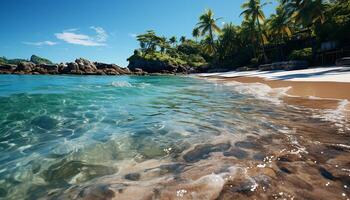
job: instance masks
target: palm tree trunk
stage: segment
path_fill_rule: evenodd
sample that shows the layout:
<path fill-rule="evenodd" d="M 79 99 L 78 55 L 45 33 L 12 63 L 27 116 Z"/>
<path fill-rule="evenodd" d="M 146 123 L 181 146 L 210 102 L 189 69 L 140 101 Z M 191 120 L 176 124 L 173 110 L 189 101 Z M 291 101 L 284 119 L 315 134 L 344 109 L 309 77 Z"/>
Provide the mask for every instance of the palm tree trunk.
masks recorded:
<path fill-rule="evenodd" d="M 214 53 L 216 53 L 216 49 L 214 43 L 213 32 L 211 27 L 209 30 L 209 32 L 211 41 L 213 50 L 214 50 Z"/>
<path fill-rule="evenodd" d="M 267 56 L 265 52 L 264 44 L 263 40 L 264 41 L 262 34 L 260 23 L 258 17 L 257 20 L 259 34 L 261 38 L 261 45 L 263 53 L 264 59 L 265 62 L 269 61 L 268 60 Z"/>

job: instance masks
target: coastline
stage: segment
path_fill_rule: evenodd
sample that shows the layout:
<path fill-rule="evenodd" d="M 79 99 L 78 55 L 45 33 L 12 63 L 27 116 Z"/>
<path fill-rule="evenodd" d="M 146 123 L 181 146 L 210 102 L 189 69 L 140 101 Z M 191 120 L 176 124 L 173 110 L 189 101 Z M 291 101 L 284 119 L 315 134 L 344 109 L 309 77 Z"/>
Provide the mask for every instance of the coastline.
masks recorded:
<path fill-rule="evenodd" d="M 200 74 L 197 77 L 215 81 L 219 83 L 233 83 L 254 84 L 258 83 L 266 85 L 273 89 L 280 88 L 287 88 L 286 93 L 281 99 L 287 104 L 303 106 L 315 109 L 336 109 L 340 106 L 341 102 L 345 102 L 345 110 L 350 111 L 350 106 L 348 102 L 350 101 L 350 74 L 348 71 L 342 72 L 338 72 L 338 70 L 343 71 L 348 69 L 345 67 L 335 67 L 331 68 L 316 68 L 304 70 L 286 71 L 279 71 L 277 72 L 273 71 L 263 72 L 259 71 L 243 72 L 233 72 Z M 289 77 L 285 79 L 279 79 L 280 76 Z M 340 77 L 339 79 L 335 79 L 335 77 Z M 332 73 L 327 74 L 328 71 Z"/>

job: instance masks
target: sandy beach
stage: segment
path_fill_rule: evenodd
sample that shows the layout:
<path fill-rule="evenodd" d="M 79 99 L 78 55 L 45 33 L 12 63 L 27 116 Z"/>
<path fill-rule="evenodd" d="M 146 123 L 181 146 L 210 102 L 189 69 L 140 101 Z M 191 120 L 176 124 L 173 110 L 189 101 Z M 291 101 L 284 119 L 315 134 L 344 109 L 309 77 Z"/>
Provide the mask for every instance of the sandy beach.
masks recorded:
<path fill-rule="evenodd" d="M 268 72 L 264 71 L 234 72 L 214 73 L 200 74 L 199 77 L 217 81 L 218 82 L 226 83 L 235 82 L 251 84 L 249 83 L 259 83 L 267 85 L 272 88 L 288 88 L 286 92 L 287 95 L 282 98 L 285 103 L 300 105 L 312 108 L 325 109 L 337 109 L 339 106 L 339 101 L 350 101 L 350 67 L 333 67 L 323 68 L 319 68 L 315 68 L 302 70 L 286 71 L 272 71 Z M 350 110 L 349 104 L 347 102 L 346 110 Z"/>

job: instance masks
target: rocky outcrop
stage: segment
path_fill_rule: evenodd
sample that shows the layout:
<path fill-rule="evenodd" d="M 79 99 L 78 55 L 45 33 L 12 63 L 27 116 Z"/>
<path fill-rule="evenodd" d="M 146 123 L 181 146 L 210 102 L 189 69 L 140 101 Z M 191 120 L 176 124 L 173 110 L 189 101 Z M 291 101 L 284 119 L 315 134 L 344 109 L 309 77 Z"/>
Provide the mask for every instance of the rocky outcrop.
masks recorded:
<path fill-rule="evenodd" d="M 36 64 L 32 62 L 21 62 L 17 65 L 5 64 L 0 64 L 0 74 L 66 74 L 87 75 L 118 75 L 131 74 L 130 70 L 126 68 L 119 67 L 118 65 L 113 64 L 109 64 L 94 62 L 81 58 L 77 59 L 73 62 L 57 64 Z"/>
<path fill-rule="evenodd" d="M 11 74 L 16 70 L 17 66 L 18 65 L 8 64 L 0 64 L 0 74 Z"/>
<path fill-rule="evenodd" d="M 268 64 L 261 65 L 259 66 L 259 70 L 263 71 L 278 70 L 296 70 L 308 68 L 308 62 L 306 61 L 289 61 L 285 62 L 279 62 Z"/>
<path fill-rule="evenodd" d="M 116 75 L 131 74 L 131 71 L 127 68 L 122 68 L 114 64 L 108 64 L 95 62 L 94 65 L 96 66 L 97 70 L 98 73 L 102 75 L 104 74 L 109 75 Z"/>

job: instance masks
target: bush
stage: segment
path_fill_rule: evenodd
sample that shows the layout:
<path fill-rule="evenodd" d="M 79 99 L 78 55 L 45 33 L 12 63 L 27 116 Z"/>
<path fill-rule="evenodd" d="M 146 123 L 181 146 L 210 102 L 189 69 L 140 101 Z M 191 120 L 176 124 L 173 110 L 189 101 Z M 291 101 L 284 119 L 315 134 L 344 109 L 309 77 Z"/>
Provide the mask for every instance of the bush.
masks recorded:
<path fill-rule="evenodd" d="M 299 50 L 295 50 L 290 54 L 288 58 L 291 60 L 300 60 L 311 61 L 312 59 L 312 48 L 306 48 Z"/>

